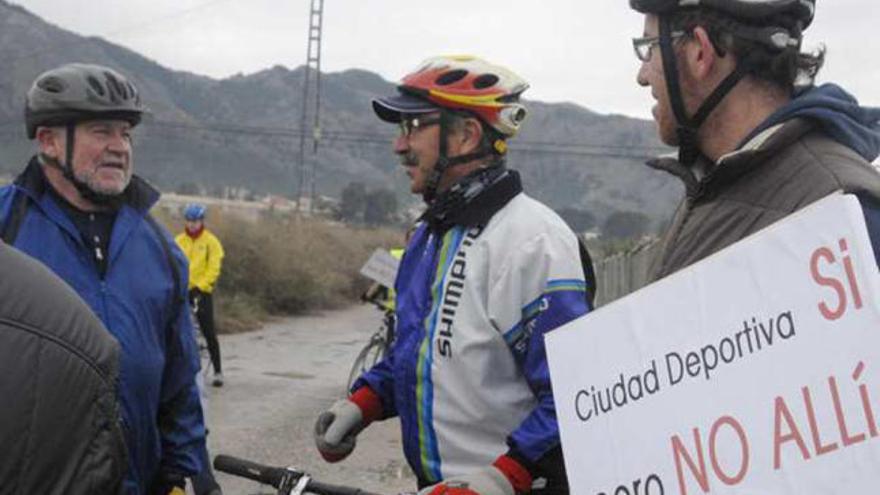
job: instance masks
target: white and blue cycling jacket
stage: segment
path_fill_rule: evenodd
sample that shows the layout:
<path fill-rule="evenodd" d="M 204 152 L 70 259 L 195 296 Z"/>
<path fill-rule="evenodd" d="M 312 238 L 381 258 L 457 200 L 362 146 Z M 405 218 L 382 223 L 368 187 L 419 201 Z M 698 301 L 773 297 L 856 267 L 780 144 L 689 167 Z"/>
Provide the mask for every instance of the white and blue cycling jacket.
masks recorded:
<path fill-rule="evenodd" d="M 521 192 L 518 175 L 506 170 L 504 180 L 516 180 L 514 192 L 495 208 L 485 203 L 479 205 L 489 218 L 471 219 L 439 229 L 421 223 L 407 247 L 397 275 L 397 333 L 390 355 L 355 383 L 354 390 L 367 384 L 381 397 L 385 417 L 400 416 L 405 456 L 420 480 L 431 483 L 488 466 L 500 455 L 512 450 L 516 456 L 535 462 L 560 443 L 544 343 L 544 334 L 590 311 L 584 272 L 576 236 L 552 210 Z"/>

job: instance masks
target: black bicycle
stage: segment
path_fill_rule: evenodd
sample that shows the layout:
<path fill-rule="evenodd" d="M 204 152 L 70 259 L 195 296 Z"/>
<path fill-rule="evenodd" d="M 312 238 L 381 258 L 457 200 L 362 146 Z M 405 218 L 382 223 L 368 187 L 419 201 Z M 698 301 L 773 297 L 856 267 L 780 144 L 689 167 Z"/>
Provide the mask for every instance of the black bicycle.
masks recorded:
<path fill-rule="evenodd" d="M 264 465 L 251 461 L 226 455 L 219 455 L 214 458 L 213 465 L 215 470 L 236 476 L 241 477 L 274 487 L 277 491 L 277 495 L 302 495 L 306 493 L 318 495 L 377 495 L 357 488 L 318 482 L 305 473 L 290 467 L 276 467 Z"/>
<path fill-rule="evenodd" d="M 363 373 L 371 368 L 386 356 L 393 342 L 394 336 L 396 318 L 394 311 L 389 310 L 379 303 L 375 301 L 370 301 L 380 309 L 383 313 L 382 325 L 372 334 L 369 341 L 360 351 L 354 361 L 349 373 L 348 379 L 346 383 L 346 393 L 348 393 L 354 383 Z"/>
<path fill-rule="evenodd" d="M 199 298 L 195 298 L 190 305 L 191 311 L 191 320 L 196 337 L 197 347 L 198 345 L 201 367 L 201 377 L 203 386 L 207 385 L 209 380 L 209 375 L 213 370 L 210 359 L 210 355 L 208 349 L 207 342 L 201 329 L 198 318 L 199 304 Z"/>

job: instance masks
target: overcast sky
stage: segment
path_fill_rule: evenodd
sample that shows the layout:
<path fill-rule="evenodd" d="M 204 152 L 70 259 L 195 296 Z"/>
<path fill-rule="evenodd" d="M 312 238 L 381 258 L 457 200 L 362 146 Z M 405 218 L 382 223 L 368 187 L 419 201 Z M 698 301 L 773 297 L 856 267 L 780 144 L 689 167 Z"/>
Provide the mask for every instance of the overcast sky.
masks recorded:
<path fill-rule="evenodd" d="M 447 0 L 440 2 L 401 0 L 328 0 L 324 2 L 322 70 L 330 73 L 351 68 L 368 69 L 394 82 L 423 59 L 435 54 L 471 53 L 508 66 L 532 83 L 527 98 L 552 102 L 571 101 L 603 113 L 614 113 L 649 118 L 651 103 L 648 91 L 635 85 L 636 62 L 629 39 L 642 33 L 642 16 L 629 10 L 626 0 Z M 292 68 L 305 63 L 310 0 L 12 0 L 52 23 L 81 34 L 101 36 L 129 48 L 167 67 L 220 78 L 239 73 L 251 73 L 279 64 Z M 837 81 L 866 104 L 880 107 L 880 0 L 818 0 L 817 19 L 807 32 L 806 49 L 825 43 L 829 54 L 819 81 Z"/>

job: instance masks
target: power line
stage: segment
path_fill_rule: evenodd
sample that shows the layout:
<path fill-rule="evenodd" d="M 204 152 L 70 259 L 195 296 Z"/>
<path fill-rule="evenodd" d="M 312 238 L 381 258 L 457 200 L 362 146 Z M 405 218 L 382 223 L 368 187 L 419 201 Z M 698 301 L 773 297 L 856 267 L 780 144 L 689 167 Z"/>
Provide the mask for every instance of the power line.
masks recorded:
<path fill-rule="evenodd" d="M 168 127 L 199 131 L 227 133 L 236 133 L 291 137 L 299 137 L 303 135 L 303 131 L 298 128 L 290 128 L 274 126 L 260 126 L 220 123 L 203 124 L 161 120 L 148 120 L 144 125 L 152 129 L 160 127 Z M 648 152 L 661 153 L 669 151 L 669 149 L 661 146 L 644 146 L 609 144 L 587 143 L 568 141 L 551 141 L 521 140 L 511 141 L 511 146 L 548 146 L 556 148 L 581 148 L 585 147 L 596 148 L 639 150 Z M 392 133 L 387 133 L 356 131 L 341 129 L 322 129 L 322 138 L 329 136 L 340 136 L 353 137 L 379 141 L 383 144 L 388 144 L 397 136 Z M 307 130 L 304 135 L 310 136 Z M 21 125 L 17 121 L 14 125 Z"/>
<path fill-rule="evenodd" d="M 572 156 L 635 159 L 646 159 L 668 152 L 668 148 L 661 147 L 573 142 L 524 140 L 513 140 L 510 146 L 511 150 L 517 152 Z M 144 122 L 143 126 L 147 132 L 158 137 L 178 137 L 165 130 L 177 130 L 228 135 L 245 138 L 263 137 L 293 140 L 311 136 L 310 131 L 296 128 L 257 126 L 223 123 L 202 124 L 168 120 L 151 119 Z M 391 133 L 370 133 L 372 132 L 323 129 L 321 140 L 327 142 L 370 145 L 387 147 L 396 136 Z M 0 127 L 21 126 L 21 122 L 15 121 L 0 122 Z M 18 135 L 17 131 L 0 131 L 0 135 Z"/>
<path fill-rule="evenodd" d="M 203 4 L 154 18 L 146 21 L 115 29 L 102 34 L 94 35 L 84 35 L 73 33 L 83 38 L 75 43 L 62 45 L 66 48 L 72 45 L 81 45 L 93 42 L 95 38 L 104 39 L 121 34 L 136 32 L 143 29 L 165 21 L 185 16 L 195 12 L 217 4 L 229 2 L 235 0 L 212 0 Z M 20 55 L 12 57 L 8 60 L 12 62 L 23 59 L 31 58 L 42 53 L 53 51 L 62 44 L 48 46 Z M 66 29 L 58 28 L 66 31 Z"/>
<path fill-rule="evenodd" d="M 123 27 L 106 33 L 101 36 L 108 37 L 124 33 L 128 33 L 135 32 L 144 28 L 166 21 L 186 16 L 194 12 L 222 3 L 227 3 L 235 0 L 212 0 L 205 3 L 186 9 L 171 13 L 148 20 L 144 22 Z"/>
<path fill-rule="evenodd" d="M 669 148 L 566 142 L 540 141 L 515 141 L 510 144 L 511 151 L 555 155 L 635 159 L 647 159 L 669 151 Z M 213 125 L 207 126 L 174 122 L 155 121 L 151 122 L 151 131 L 164 128 L 173 128 L 191 130 L 211 133 L 234 134 L 239 136 L 276 137 L 287 139 L 297 139 L 310 134 L 299 129 L 289 128 L 230 125 Z M 329 142 L 373 145 L 387 147 L 394 138 L 393 134 L 350 132 L 342 130 L 323 130 L 322 141 Z"/>

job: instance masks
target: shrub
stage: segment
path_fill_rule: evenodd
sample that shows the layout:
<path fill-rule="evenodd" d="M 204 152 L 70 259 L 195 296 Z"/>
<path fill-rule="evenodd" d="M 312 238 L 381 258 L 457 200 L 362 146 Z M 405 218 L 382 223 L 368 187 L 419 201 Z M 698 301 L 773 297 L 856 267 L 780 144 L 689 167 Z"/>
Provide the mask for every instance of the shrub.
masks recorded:
<path fill-rule="evenodd" d="M 390 248 L 402 244 L 403 234 L 390 229 L 356 228 L 326 221 L 267 215 L 254 222 L 227 215 L 215 208 L 208 213 L 208 227 L 221 240 L 226 254 L 216 292 L 215 306 L 219 332 L 236 331 L 254 327 L 271 315 L 283 316 L 341 307 L 354 301 L 369 283 L 357 272 L 376 247 Z M 182 231 L 182 221 L 165 219 L 175 233 Z"/>

